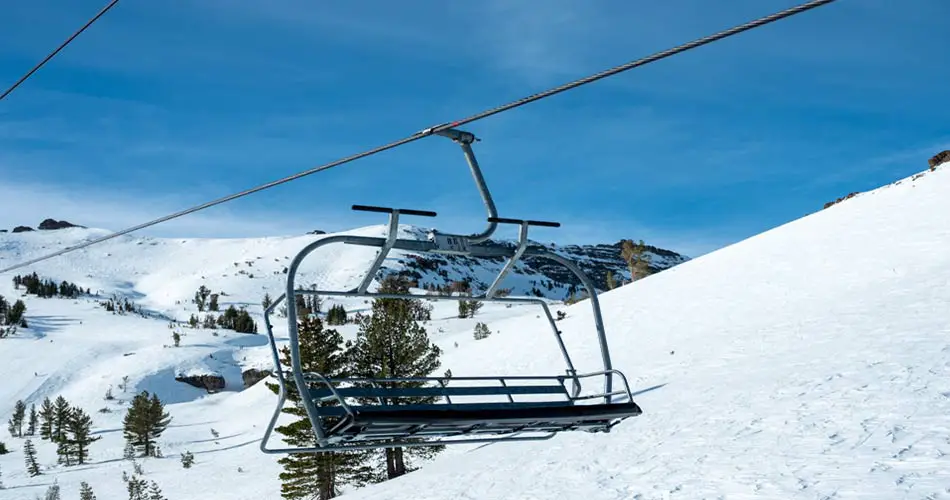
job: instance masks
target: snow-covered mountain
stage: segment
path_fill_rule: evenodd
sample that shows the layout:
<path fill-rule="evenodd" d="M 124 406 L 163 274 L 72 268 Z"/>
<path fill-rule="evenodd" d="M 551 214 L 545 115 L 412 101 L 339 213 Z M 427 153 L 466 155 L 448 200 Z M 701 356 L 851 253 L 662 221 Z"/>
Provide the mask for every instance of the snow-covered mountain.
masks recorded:
<path fill-rule="evenodd" d="M 644 414 L 621 423 L 610 434 L 565 434 L 548 441 L 451 447 L 421 469 L 395 480 L 347 491 L 344 498 L 417 499 L 583 498 L 588 499 L 677 498 L 950 498 L 950 251 L 950 228 L 943 214 L 950 212 L 950 170 L 943 168 L 868 192 L 744 241 L 600 295 L 614 366 L 628 375 Z M 175 419 L 160 440 L 164 458 L 143 460 L 146 479 L 156 481 L 170 499 L 255 499 L 280 497 L 277 457 L 261 454 L 257 445 L 277 398 L 261 383 L 245 389 L 242 372 L 270 366 L 263 336 L 170 325 L 196 312 L 191 299 L 201 284 L 220 294 L 220 307 L 245 306 L 259 322 L 261 296 L 279 294 L 288 258 L 315 236 L 246 240 L 121 238 L 35 266 L 39 275 L 73 282 L 105 297 L 115 293 L 132 300 L 145 314 L 113 314 L 89 299 L 39 299 L 14 289 L 9 275 L 0 280 L 0 295 L 26 300 L 29 327 L 0 342 L 0 414 L 7 418 L 18 398 L 29 404 L 60 395 L 92 414 L 99 441 L 92 445 L 91 464 L 68 467 L 56 464 L 53 444 L 36 439 L 43 476 L 26 475 L 20 438 L 2 437 L 11 453 L 0 455 L 4 499 L 32 499 L 56 480 L 66 497 L 77 498 L 79 481 L 87 481 L 101 498 L 125 498 L 122 474 L 133 466 L 122 458 L 122 418 L 131 395 L 143 389 L 158 393 Z M 535 310 L 486 305 L 475 318 L 457 319 L 455 303 L 436 302 L 428 332 L 444 351 L 441 366 L 456 375 L 561 373 L 561 355 Z M 355 285 L 376 251 L 343 246 L 322 249 L 303 268 L 302 283 L 341 288 Z M 0 235 L 0 265 L 27 259 L 101 232 L 71 227 L 62 230 Z M 598 368 L 600 358 L 588 302 L 555 307 L 567 315 L 558 325 L 580 371 Z M 484 280 L 500 263 L 472 268 L 461 262 L 447 262 L 448 276 L 428 273 L 421 278 Z M 220 374 L 225 389 L 215 394 L 175 381 L 175 375 Z M 528 266 L 506 284 L 525 294 L 547 280 Z M 488 339 L 473 340 L 474 322 L 485 321 L 493 333 Z M 406 270 L 411 256 L 402 255 L 388 264 L 390 271 Z M 195 454 L 195 466 L 184 470 L 178 459 L 186 450 Z M 353 234 L 381 235 L 382 226 L 354 229 Z M 369 306 L 356 300 L 345 303 L 351 312 Z M 172 347 L 172 331 L 182 332 L 181 346 Z M 417 237 L 421 230 L 406 225 L 404 237 Z M 353 324 L 339 327 L 346 338 L 354 335 Z M 286 328 L 277 320 L 277 335 L 283 341 Z M 116 399 L 103 398 L 111 386 Z"/>
<path fill-rule="evenodd" d="M 130 291 L 166 311 L 171 298 L 190 300 L 195 290 L 176 296 L 168 287 L 178 290 L 181 279 L 186 279 L 196 288 L 202 284 L 216 291 L 225 290 L 257 303 L 265 292 L 273 295 L 282 289 L 286 266 L 299 249 L 312 241 L 333 235 L 323 233 L 316 235 L 240 239 L 185 239 L 124 236 L 37 267 L 55 279 L 63 279 L 107 293 Z M 504 265 L 504 259 L 473 259 L 455 255 L 434 256 L 393 250 L 378 275 L 398 273 L 409 276 L 423 288 L 429 285 L 443 286 L 455 281 L 468 281 L 475 290 L 486 289 Z M 63 229 L 0 234 L 0 266 L 8 265 L 109 233 L 105 230 L 68 227 Z M 560 300 L 581 287 L 576 277 L 565 269 L 540 259 L 527 258 L 518 262 L 505 286 L 517 295 L 534 295 Z M 576 262 L 601 290 L 606 289 L 606 274 L 611 271 L 617 283 L 630 279 L 630 273 L 622 257 L 620 241 L 612 244 L 570 245 L 544 244 L 532 241 L 531 246 L 541 245 Z M 305 284 L 336 285 L 339 277 L 359 275 L 366 270 L 362 257 L 374 254 L 374 249 L 361 248 L 357 251 L 361 259 L 337 251 L 323 252 L 308 258 L 313 263 L 309 274 L 302 275 Z M 688 257 L 667 249 L 646 246 L 651 271 L 655 273 L 687 261 Z M 426 240 L 428 229 L 401 224 L 400 238 Z M 384 237 L 386 225 L 374 225 L 342 233 Z M 514 240 L 492 239 L 485 244 L 515 247 Z"/>

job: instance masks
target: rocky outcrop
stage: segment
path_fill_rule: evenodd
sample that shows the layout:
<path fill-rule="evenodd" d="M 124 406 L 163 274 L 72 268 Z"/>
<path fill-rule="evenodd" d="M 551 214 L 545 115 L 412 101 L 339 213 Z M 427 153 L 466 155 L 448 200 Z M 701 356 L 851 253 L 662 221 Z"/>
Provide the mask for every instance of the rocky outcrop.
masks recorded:
<path fill-rule="evenodd" d="M 13 233 L 17 233 L 33 231 L 34 229 L 30 227 L 26 226 L 16 226 L 12 231 Z"/>
<path fill-rule="evenodd" d="M 475 289 L 485 290 L 490 284 L 483 281 L 487 275 L 479 272 L 489 260 L 500 269 L 506 259 L 499 257 L 478 258 L 456 255 L 418 255 L 410 254 L 398 259 L 403 267 L 394 272 L 385 267 L 380 273 L 399 274 L 423 287 L 434 285 L 448 285 L 452 282 L 466 281 Z M 622 242 L 609 244 L 546 246 L 551 250 L 567 258 L 577 264 L 599 290 L 606 290 L 607 274 L 611 273 L 617 282 L 629 276 L 629 271 L 621 250 Z M 560 264 L 546 259 L 528 256 L 522 259 L 511 273 L 526 275 L 528 284 L 519 290 L 513 290 L 514 294 L 526 294 L 561 300 L 583 288 L 582 283 L 571 271 Z M 645 245 L 651 259 L 649 266 L 651 275 L 689 260 L 688 256 L 653 246 Z M 481 246 L 489 246 L 514 248 L 515 244 L 510 241 L 489 240 Z M 530 246 L 541 246 L 536 241 Z"/>
<path fill-rule="evenodd" d="M 837 199 L 833 201 L 827 202 L 824 204 L 823 209 L 826 209 L 845 200 L 852 198 L 860 193 L 856 192 L 852 192 L 845 196 Z"/>
<path fill-rule="evenodd" d="M 935 171 L 936 167 L 942 164 L 950 161 L 950 150 L 944 150 L 931 158 L 928 162 L 931 171 Z"/>
<path fill-rule="evenodd" d="M 267 370 L 249 369 L 242 372 L 242 377 L 245 389 L 252 386 L 271 375 L 271 371 Z"/>
<path fill-rule="evenodd" d="M 222 376 L 213 374 L 207 374 L 203 375 L 183 376 L 182 375 L 176 376 L 175 380 L 177 381 L 186 383 L 195 387 L 205 389 L 210 393 L 215 393 L 224 389 L 226 384 L 225 380 Z"/>
<path fill-rule="evenodd" d="M 84 227 L 76 225 L 64 220 L 57 221 L 56 219 L 47 218 L 40 223 L 38 227 L 41 230 L 55 230 L 68 228 L 75 227 Z"/>

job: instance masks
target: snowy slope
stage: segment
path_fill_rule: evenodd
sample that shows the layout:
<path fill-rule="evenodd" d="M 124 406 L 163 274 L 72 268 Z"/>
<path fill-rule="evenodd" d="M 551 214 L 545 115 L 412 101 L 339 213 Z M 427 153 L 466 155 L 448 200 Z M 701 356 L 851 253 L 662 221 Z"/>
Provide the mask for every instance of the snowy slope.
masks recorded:
<path fill-rule="evenodd" d="M 639 498 L 950 498 L 950 251 L 950 229 L 944 214 L 950 213 L 950 170 L 945 169 L 866 193 L 833 207 L 602 296 L 615 366 L 635 380 L 644 414 L 621 424 L 609 435 L 563 435 L 548 442 L 491 445 L 459 457 L 447 457 L 399 480 L 362 489 L 346 497 L 355 499 L 548 498 L 620 499 Z M 465 354 L 473 371 L 535 372 L 544 367 L 555 373 L 560 366 L 555 352 L 532 359 L 533 336 L 494 336 Z M 585 304 L 576 304 L 562 327 L 576 352 L 593 369 L 598 358 Z M 516 330 L 516 320 L 503 328 Z"/>
<path fill-rule="evenodd" d="M 241 374 L 249 368 L 270 369 L 270 356 L 264 336 L 188 327 L 182 323 L 198 311 L 191 300 L 201 284 L 220 294 L 220 310 L 232 305 L 248 308 L 263 333 L 260 301 L 266 292 L 276 298 L 281 292 L 290 258 L 304 245 L 322 236 L 248 239 L 186 239 L 121 237 L 18 272 L 22 275 L 35 270 L 41 278 L 70 281 L 91 290 L 93 297 L 41 299 L 13 288 L 10 274 L 0 278 L 0 294 L 12 302 L 21 297 L 27 304 L 28 327 L 12 337 L 0 340 L 0 366 L 4 367 L 4 383 L 0 385 L 0 416 L 8 418 L 17 399 L 32 405 L 61 395 L 94 417 L 94 431 L 103 438 L 92 446 L 91 464 L 80 467 L 57 466 L 54 445 L 34 439 L 45 474 L 37 478 L 26 477 L 22 453 L 23 439 L 0 437 L 12 452 L 0 457 L 0 480 L 9 488 L 0 492 L 0 498 L 33 498 L 55 480 L 70 492 L 84 479 L 108 498 L 122 496 L 121 474 L 132 470 L 132 464 L 122 460 L 122 421 L 129 399 L 143 389 L 158 394 L 175 420 L 160 442 L 166 459 L 145 461 L 146 479 L 158 481 L 171 498 L 185 498 L 196 491 L 225 492 L 236 483 L 258 476 L 255 486 L 227 493 L 227 498 L 261 498 L 278 490 L 276 457 L 261 454 L 256 448 L 276 397 L 260 383 L 245 390 Z M 377 252 L 373 249 L 338 245 L 319 250 L 303 265 L 299 283 L 335 289 L 355 287 Z M 74 228 L 0 235 L 0 265 L 21 261 L 104 234 L 103 230 Z M 436 303 L 429 332 L 444 350 L 464 350 L 472 341 L 474 323 L 524 314 L 522 309 L 487 304 L 474 319 L 458 320 L 455 302 Z M 459 261 L 447 263 L 447 277 L 428 272 L 430 282 L 467 278 L 477 284 L 489 282 L 503 262 L 486 262 L 479 266 Z M 503 285 L 523 294 L 536 287 L 552 292 L 541 284 L 553 280 L 527 266 L 521 266 Z M 221 376 L 225 382 L 224 391 L 213 395 L 175 380 L 179 376 Z M 113 297 L 130 300 L 143 314 L 111 314 L 97 303 Z M 383 267 L 388 273 L 411 269 L 412 255 L 396 251 Z M 188 473 L 201 484 L 184 484 L 179 458 L 182 451 L 194 452 L 198 462 Z M 401 226 L 401 238 L 424 238 L 426 232 L 414 226 Z M 354 229 L 349 234 L 383 236 L 383 225 Z M 340 299 L 351 313 L 368 308 L 362 299 Z M 356 334 L 353 324 L 337 327 L 349 338 Z M 277 317 L 277 336 L 283 340 L 286 327 Z M 172 331 L 182 334 L 181 347 L 173 347 Z M 555 294 L 565 294 L 566 284 L 552 287 Z M 674 258 L 660 263 L 668 266 L 679 262 Z M 110 389 L 115 399 L 104 399 Z M 334 300 L 325 300 L 324 312 Z M 119 388 L 127 376 L 127 389 Z"/>
<path fill-rule="evenodd" d="M 545 442 L 451 448 L 423 469 L 393 481 L 348 492 L 344 498 L 545 498 L 623 499 L 640 498 L 950 498 L 950 253 L 950 229 L 941 214 L 950 213 L 950 172 L 945 169 L 857 196 L 820 212 L 600 296 L 615 366 L 628 374 L 645 415 L 624 422 L 608 435 L 567 434 Z M 88 300 L 26 298 L 31 328 L 0 342 L 0 413 L 6 420 L 16 399 L 34 402 L 60 394 L 91 413 L 102 440 L 92 445 L 92 464 L 75 467 L 57 466 L 53 446 L 42 441 L 38 451 L 45 474 L 32 479 L 25 474 L 21 439 L 1 437 L 13 453 L 0 456 L 3 484 L 0 499 L 33 499 L 55 480 L 64 487 L 64 498 L 76 497 L 79 481 L 89 481 L 100 498 L 125 498 L 121 472 L 133 470 L 121 457 L 123 404 L 138 390 L 158 391 L 175 420 L 160 441 L 165 458 L 144 460 L 145 479 L 157 481 L 170 499 L 279 499 L 277 459 L 256 449 L 275 399 L 262 383 L 241 391 L 240 371 L 268 362 L 262 336 L 182 327 L 182 347 L 173 348 L 167 320 L 110 314 Z M 313 236 L 246 241 L 121 239 L 37 267 L 38 272 L 107 293 L 122 291 L 156 315 L 185 320 L 195 309 L 188 302 L 200 283 L 227 294 L 220 303 L 247 303 L 255 314 L 264 291 L 277 295 L 287 259 Z M 442 367 L 457 375 L 562 373 L 560 355 L 534 310 L 486 306 L 475 319 L 456 320 L 454 304 L 437 302 L 429 332 L 444 351 Z M 372 249 L 346 248 L 305 269 L 304 282 L 338 287 L 354 282 L 373 255 Z M 587 301 L 563 309 L 568 318 L 559 323 L 579 370 L 597 370 L 599 357 Z M 71 229 L 40 234 L 0 235 L 0 264 L 33 256 L 84 236 Z M 213 395 L 172 380 L 177 372 L 221 374 L 229 381 L 225 391 Z M 487 340 L 472 340 L 474 322 L 486 321 L 494 333 Z M 117 401 L 104 401 L 103 393 L 129 375 L 129 391 L 114 390 Z M 196 466 L 183 471 L 178 456 L 188 449 L 196 454 Z M 0 293 L 10 299 L 20 295 L 3 276 Z M 380 227 L 354 230 L 361 234 L 378 234 Z"/>

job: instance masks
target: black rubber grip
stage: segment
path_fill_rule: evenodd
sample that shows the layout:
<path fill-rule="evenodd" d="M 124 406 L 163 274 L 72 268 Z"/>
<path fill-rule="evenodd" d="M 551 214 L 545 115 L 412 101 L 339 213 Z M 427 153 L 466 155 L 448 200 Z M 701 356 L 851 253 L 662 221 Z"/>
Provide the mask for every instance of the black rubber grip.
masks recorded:
<path fill-rule="evenodd" d="M 517 219 L 505 218 L 493 217 L 489 217 L 488 222 L 498 223 L 519 224 L 519 225 L 524 221 Z"/>
<path fill-rule="evenodd" d="M 507 218 L 491 217 L 488 218 L 488 222 L 500 223 L 515 224 L 519 224 L 526 223 L 531 226 L 558 227 L 560 227 L 560 223 L 556 222 L 541 221 L 531 220 L 524 220 Z"/>
<path fill-rule="evenodd" d="M 351 210 L 358 211 L 363 211 L 385 213 L 392 213 L 394 209 L 390 208 L 373 206 L 361 205 L 353 205 Z"/>
<path fill-rule="evenodd" d="M 362 205 L 353 205 L 351 210 L 358 211 L 363 211 L 383 213 L 392 213 L 396 210 L 392 208 Z M 409 209 L 398 209 L 399 213 L 401 214 L 418 216 L 433 217 L 437 216 L 437 213 L 433 211 L 429 211 Z"/>
<path fill-rule="evenodd" d="M 418 210 L 410 209 L 399 209 L 400 214 L 429 217 L 436 217 L 437 213 L 433 211 Z"/>

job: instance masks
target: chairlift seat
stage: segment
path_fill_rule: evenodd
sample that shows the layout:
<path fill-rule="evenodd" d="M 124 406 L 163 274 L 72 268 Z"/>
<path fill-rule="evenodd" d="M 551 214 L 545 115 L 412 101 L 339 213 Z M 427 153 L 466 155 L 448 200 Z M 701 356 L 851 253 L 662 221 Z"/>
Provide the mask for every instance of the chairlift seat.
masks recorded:
<path fill-rule="evenodd" d="M 570 430 L 605 431 L 624 418 L 640 415 L 642 411 L 635 402 L 592 404 L 579 404 L 569 394 L 563 382 L 564 377 L 549 377 L 561 383 L 540 385 L 507 385 L 504 378 L 488 379 L 502 382 L 502 386 L 471 386 L 377 387 L 356 386 L 333 388 L 321 387 L 310 389 L 309 394 L 316 404 L 326 404 L 348 398 L 357 398 L 363 401 L 375 399 L 383 402 L 376 404 L 317 406 L 321 416 L 340 419 L 327 433 L 329 440 L 339 442 L 359 442 L 398 439 L 436 437 L 440 438 L 484 434 L 500 435 L 523 432 L 556 432 Z M 468 396 L 491 397 L 504 396 L 508 401 L 482 401 L 461 403 L 451 399 Z M 405 398 L 442 397 L 446 402 L 415 404 L 405 402 Z M 561 400 L 514 401 L 514 396 L 561 396 Z"/>

